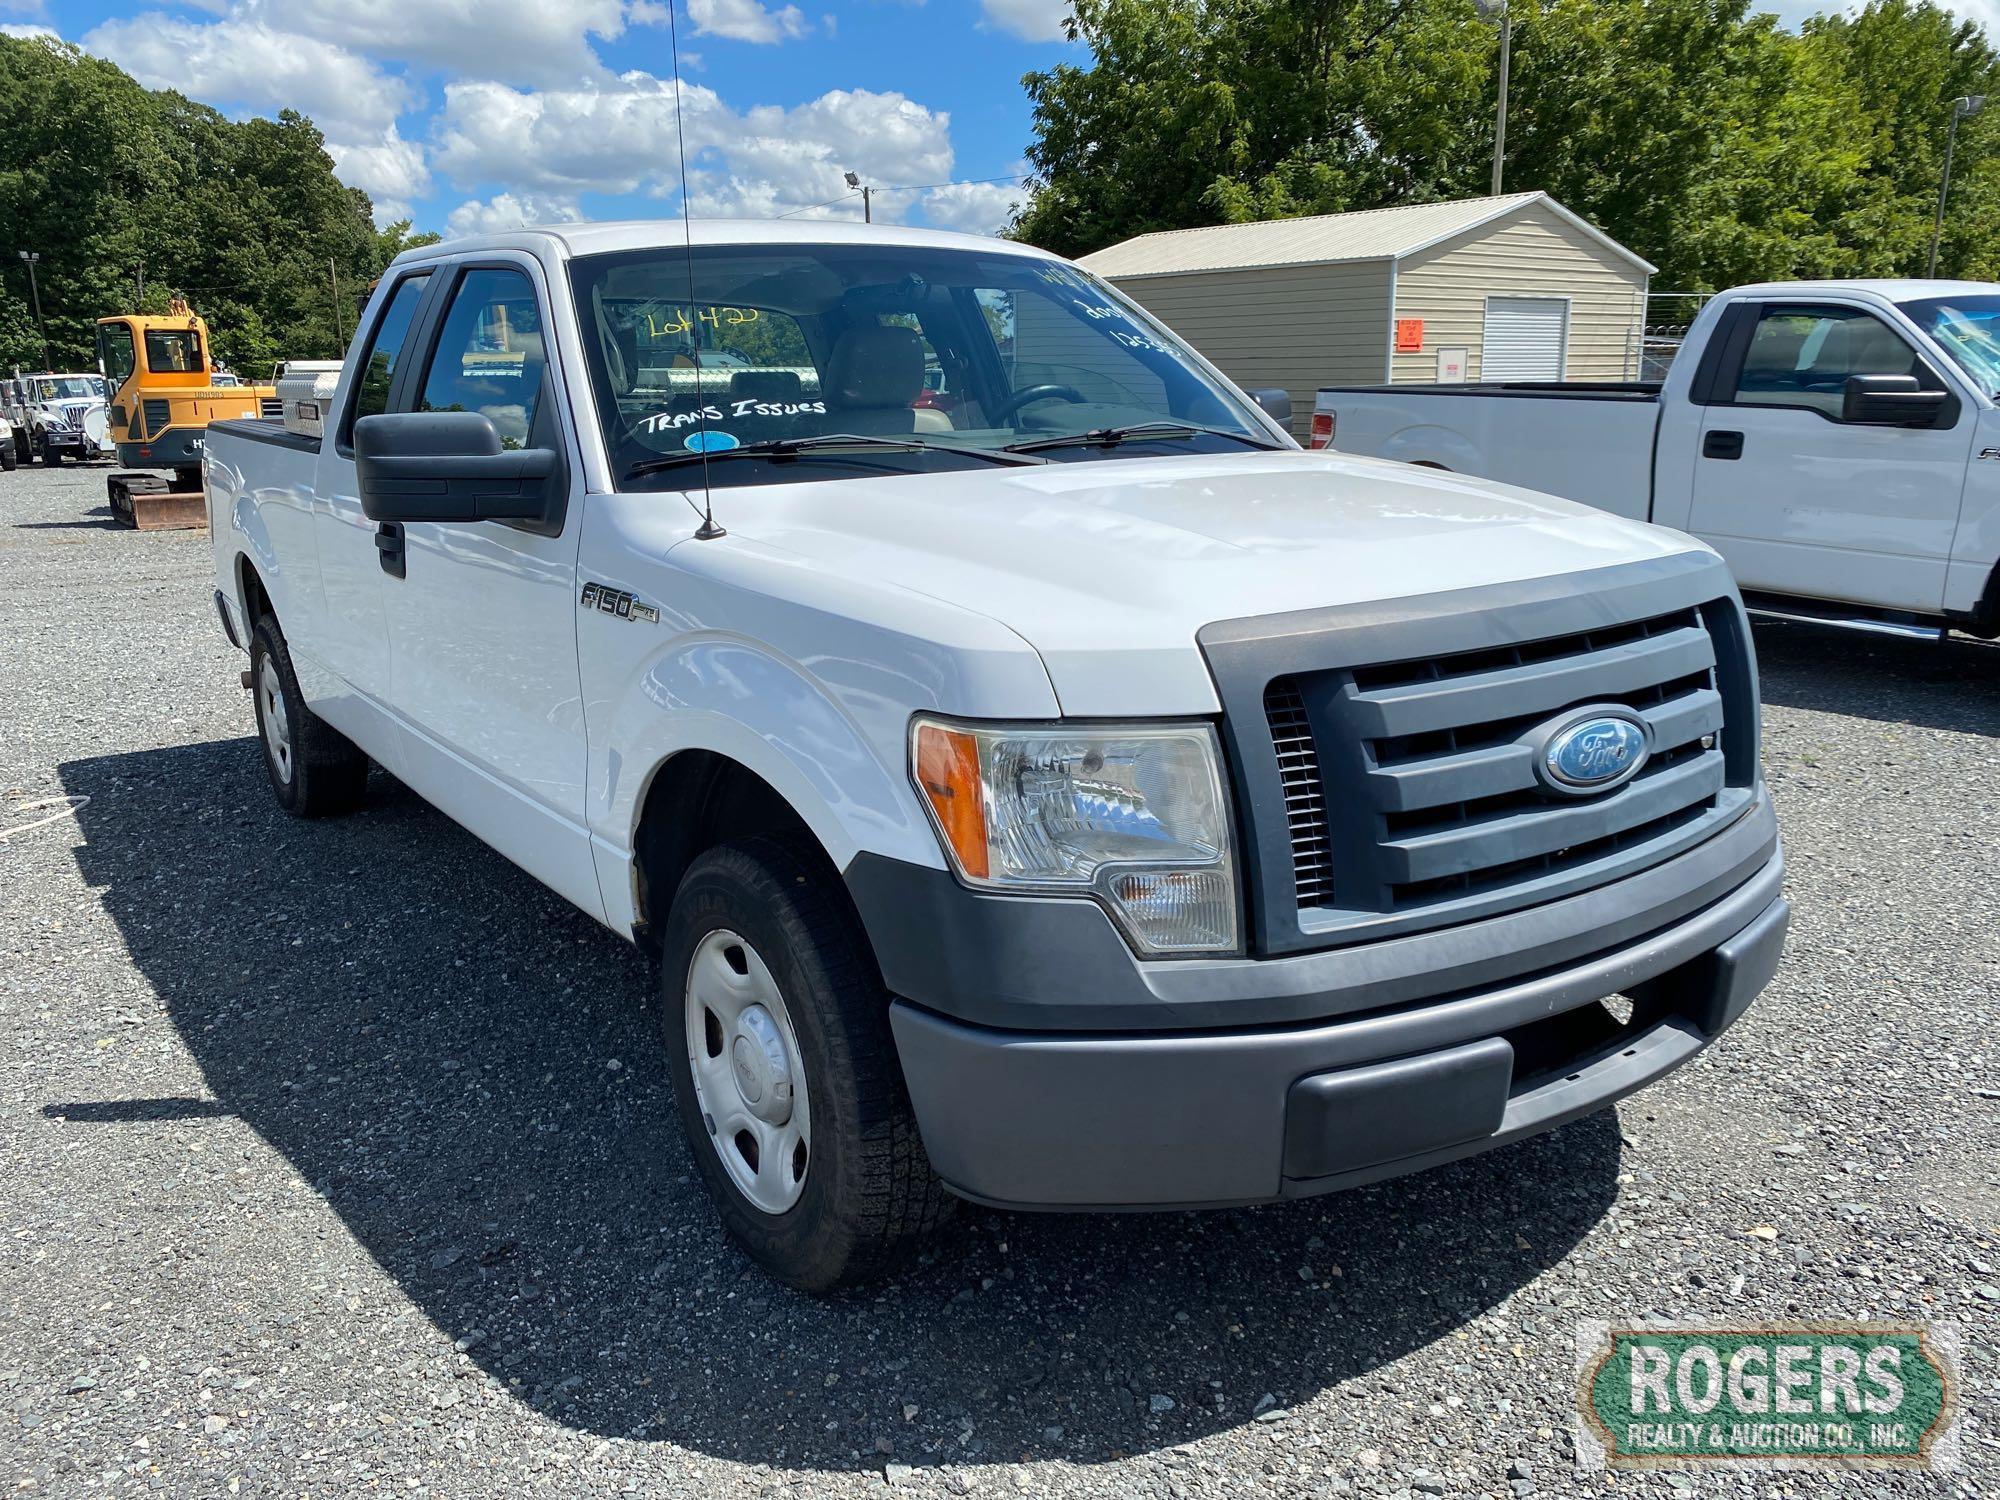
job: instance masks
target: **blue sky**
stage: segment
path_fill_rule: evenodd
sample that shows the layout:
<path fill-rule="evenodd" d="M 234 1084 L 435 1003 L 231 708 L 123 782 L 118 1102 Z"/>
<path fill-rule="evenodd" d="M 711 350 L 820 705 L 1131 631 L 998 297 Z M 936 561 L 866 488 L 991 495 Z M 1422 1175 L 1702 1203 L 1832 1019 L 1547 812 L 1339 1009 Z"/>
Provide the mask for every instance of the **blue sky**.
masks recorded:
<path fill-rule="evenodd" d="M 582 217 L 652 216 L 679 211 L 679 173 L 666 0 L 0 0 L 0 30 L 49 30 L 119 64 L 148 86 L 170 86 L 237 117 L 296 107 L 320 123 L 342 179 L 372 193 L 381 220 L 406 216 L 440 233 Z M 876 195 L 876 218 L 981 231 L 997 228 L 1021 193 L 1016 178 L 1031 131 L 1020 75 L 1066 57 L 1062 0 L 677 0 L 692 205 L 697 214 L 860 216 L 841 179 L 850 170 L 888 190 Z"/>
<path fill-rule="evenodd" d="M 296 107 L 320 123 L 343 180 L 371 192 L 381 221 L 412 216 L 418 228 L 448 233 L 586 217 L 653 216 L 678 212 L 680 181 L 665 0 L 0 0 L 0 32 L 50 31 L 114 61 L 150 86 L 171 86 L 237 116 Z M 697 214 L 859 216 L 859 202 L 842 185 L 847 170 L 878 186 L 876 218 L 987 232 L 1000 227 L 1017 201 L 1031 114 L 1019 78 L 1075 52 L 1060 34 L 1068 0 L 674 0 L 680 28 L 691 206 Z M 1958 9 L 2000 30 L 2000 0 L 1959 0 Z M 1789 23 L 1826 6 L 1823 0 L 1766 0 Z"/>

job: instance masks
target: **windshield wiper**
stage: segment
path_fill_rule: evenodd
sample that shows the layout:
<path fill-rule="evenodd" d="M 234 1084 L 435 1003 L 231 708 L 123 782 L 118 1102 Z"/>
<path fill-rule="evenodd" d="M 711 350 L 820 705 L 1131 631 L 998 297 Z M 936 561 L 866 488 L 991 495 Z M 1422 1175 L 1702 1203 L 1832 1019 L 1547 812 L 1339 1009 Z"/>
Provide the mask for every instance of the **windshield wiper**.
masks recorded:
<path fill-rule="evenodd" d="M 1013 466 L 1046 462 L 1015 451 L 933 443 L 917 438 L 834 433 L 769 440 L 713 450 L 693 450 L 665 455 L 633 464 L 624 475 L 628 479 L 692 464 L 753 456 L 781 462 L 809 452 L 877 448 L 904 452 L 933 451 Z"/>
<path fill-rule="evenodd" d="M 1264 451 L 1278 451 L 1276 445 L 1246 433 L 1185 423 L 1159 420 L 1034 439 L 1007 445 L 1004 451 L 1011 453 L 1031 453 L 1060 448 L 1092 446 L 1110 448 L 1128 440 L 1141 439 L 1174 439 L 1207 436 L 1230 439 Z"/>

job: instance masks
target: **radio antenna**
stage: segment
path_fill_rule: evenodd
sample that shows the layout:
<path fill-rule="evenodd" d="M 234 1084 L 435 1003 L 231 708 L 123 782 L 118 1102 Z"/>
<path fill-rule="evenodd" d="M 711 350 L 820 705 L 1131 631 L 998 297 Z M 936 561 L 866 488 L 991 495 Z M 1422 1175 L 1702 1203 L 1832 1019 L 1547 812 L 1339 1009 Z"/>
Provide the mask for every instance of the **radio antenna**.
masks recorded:
<path fill-rule="evenodd" d="M 677 17 L 680 0 L 669 0 L 670 44 L 673 74 L 677 148 L 679 160 L 688 298 L 686 313 L 688 319 L 697 403 L 695 440 L 700 449 L 703 490 L 702 521 L 693 536 L 700 540 L 715 540 L 728 534 L 714 519 L 708 455 L 707 405 L 702 370 L 694 327 L 699 321 L 695 311 L 696 289 L 682 103 L 682 77 L 678 50 Z"/>

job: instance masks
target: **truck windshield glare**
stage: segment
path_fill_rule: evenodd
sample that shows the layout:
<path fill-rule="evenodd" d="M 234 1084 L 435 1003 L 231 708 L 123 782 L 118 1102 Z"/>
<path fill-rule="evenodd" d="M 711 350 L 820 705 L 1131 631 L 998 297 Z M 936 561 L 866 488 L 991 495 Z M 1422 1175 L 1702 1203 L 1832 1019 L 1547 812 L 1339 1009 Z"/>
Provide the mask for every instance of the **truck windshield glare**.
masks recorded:
<path fill-rule="evenodd" d="M 2000 397 L 2000 296 L 1968 295 L 1903 303 L 1904 311 L 1939 344 L 1968 377 L 1989 397 Z"/>
<path fill-rule="evenodd" d="M 1021 256 L 890 245 L 695 248 L 692 259 L 679 247 L 578 258 L 571 269 L 600 420 L 619 482 L 679 488 L 708 481 L 721 486 L 960 468 L 1024 445 L 1053 459 L 1084 460 L 1281 446 L 1238 396 L 1210 376 L 1176 337 L 1095 279 L 1074 267 Z M 853 448 L 797 442 L 833 434 L 893 439 L 856 464 Z M 739 450 L 743 461 L 722 465 L 670 461 Z M 1115 444 L 1085 438 L 1108 430 L 1125 435 Z"/>

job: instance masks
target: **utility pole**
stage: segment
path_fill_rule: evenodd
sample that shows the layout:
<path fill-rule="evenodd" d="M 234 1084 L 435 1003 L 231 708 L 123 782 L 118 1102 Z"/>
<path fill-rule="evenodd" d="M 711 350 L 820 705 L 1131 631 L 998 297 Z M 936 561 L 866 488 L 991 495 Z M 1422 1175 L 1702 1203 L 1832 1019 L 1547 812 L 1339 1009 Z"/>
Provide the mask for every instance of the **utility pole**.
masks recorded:
<path fill-rule="evenodd" d="M 872 187 L 862 183 L 855 172 L 847 171 L 844 175 L 847 186 L 853 190 L 858 190 L 863 197 L 864 223 L 872 223 Z"/>
<path fill-rule="evenodd" d="M 39 252 L 18 251 L 20 259 L 27 265 L 31 286 L 31 293 L 36 320 L 44 350 L 44 369 L 53 370 L 54 366 L 39 297 L 38 282 L 35 268 L 40 258 Z"/>
<path fill-rule="evenodd" d="M 1961 119 L 1979 113 L 1984 107 L 1986 100 L 1984 95 L 1962 96 L 1954 101 L 1950 118 L 1938 200 L 1926 271 L 1926 278 L 1935 276 L 1942 228 L 1949 188 L 1956 130 Z"/>
<path fill-rule="evenodd" d="M 336 260 L 330 256 L 329 265 L 333 310 L 336 329 L 336 351 L 344 351 L 345 346 L 344 330 L 340 307 Z"/>
<path fill-rule="evenodd" d="M 1494 147 L 1491 174 L 1491 194 L 1498 197 L 1503 192 L 1503 174 L 1511 60 L 1511 12 L 1506 0 L 1474 0 L 1475 7 L 1483 17 L 1497 17 L 1499 26 L 1498 93 Z"/>

